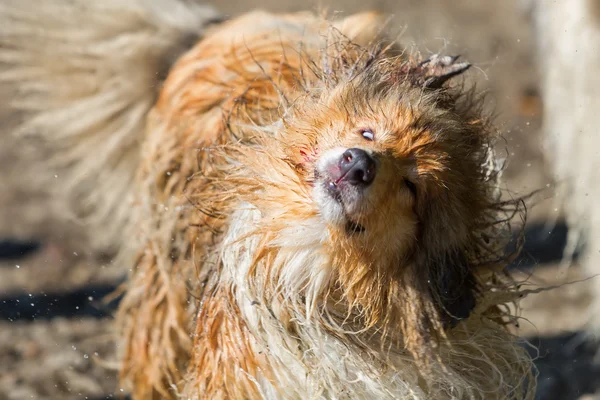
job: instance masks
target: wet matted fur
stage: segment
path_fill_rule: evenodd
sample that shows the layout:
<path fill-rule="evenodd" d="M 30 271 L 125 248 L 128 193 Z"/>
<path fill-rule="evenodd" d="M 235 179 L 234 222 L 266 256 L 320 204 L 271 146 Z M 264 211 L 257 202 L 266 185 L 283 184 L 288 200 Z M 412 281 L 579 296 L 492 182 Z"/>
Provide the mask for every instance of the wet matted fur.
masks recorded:
<path fill-rule="evenodd" d="M 523 294 L 501 272 L 511 256 L 504 251 L 510 236 L 510 218 L 518 214 L 517 203 L 499 201 L 492 144 L 495 135 L 473 90 L 448 80 L 468 68 L 454 58 L 437 56 L 425 61 L 382 39 L 378 14 L 366 13 L 332 21 L 307 13 L 275 15 L 259 11 L 204 29 L 203 38 L 170 69 L 157 101 L 145 117 L 155 92 L 128 82 L 156 71 L 156 64 L 126 57 L 141 48 L 152 49 L 155 37 L 129 42 L 128 31 L 111 31 L 103 24 L 125 26 L 116 1 L 108 18 L 96 8 L 84 34 L 61 30 L 62 18 L 50 7 L 40 12 L 11 1 L 0 6 L 7 33 L 1 55 L 12 67 L 5 76 L 27 91 L 15 105 L 30 113 L 22 128 L 51 139 L 67 121 L 73 141 L 59 142 L 67 160 L 77 197 L 97 180 L 98 190 L 89 192 L 89 215 L 97 216 L 94 234 L 122 245 L 119 262 L 132 271 L 116 322 L 123 340 L 122 383 L 137 398 L 284 398 L 533 399 L 536 376 L 527 352 L 505 326 L 513 319 L 505 305 Z M 40 36 L 61 44 L 57 54 L 89 80 L 91 97 L 115 95 L 116 104 L 103 102 L 94 107 L 77 96 L 78 88 L 58 90 L 51 76 L 63 73 L 50 52 L 37 59 Z M 349 148 L 370 160 L 369 187 L 349 185 L 347 174 L 334 179 Z M 123 57 L 100 46 L 95 58 L 77 59 L 84 48 L 77 46 L 98 35 L 122 45 Z M 171 9 L 169 2 L 149 3 L 133 2 L 142 22 L 154 14 L 141 11 Z M 76 16 L 92 12 L 82 1 L 60 3 Z M 97 71 L 112 64 L 116 86 L 103 86 L 109 78 Z M 32 27 L 35 20 L 57 31 L 47 36 Z M 81 115 L 60 113 L 68 97 Z M 183 13 L 162 14 L 169 26 L 176 26 Z M 89 167 L 90 145 L 104 163 Z M 170 46 L 156 49 L 154 61 L 164 59 Z M 72 88 L 66 76 L 59 87 Z M 139 152 L 127 144 L 141 143 Z M 189 7 L 182 0 L 172 6 Z"/>

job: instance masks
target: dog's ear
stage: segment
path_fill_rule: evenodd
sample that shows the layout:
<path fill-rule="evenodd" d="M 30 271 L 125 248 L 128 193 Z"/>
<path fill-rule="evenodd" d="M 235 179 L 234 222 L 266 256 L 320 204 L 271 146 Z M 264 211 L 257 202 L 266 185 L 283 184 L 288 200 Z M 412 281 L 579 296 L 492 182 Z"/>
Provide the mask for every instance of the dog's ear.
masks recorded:
<path fill-rule="evenodd" d="M 462 211 L 458 205 L 447 198 L 448 201 L 423 200 L 423 206 L 418 211 L 420 222 L 419 247 L 414 254 L 415 272 L 421 282 L 418 286 L 427 293 L 435 305 L 441 321 L 447 327 L 451 327 L 457 324 L 460 320 L 468 318 L 476 303 L 478 288 L 474 268 L 467 255 L 470 251 L 471 233 L 475 228 L 465 207 Z"/>
<path fill-rule="evenodd" d="M 436 54 L 425 60 L 417 63 L 409 63 L 403 66 L 399 72 L 399 78 L 403 77 L 411 81 L 414 85 L 431 89 L 438 89 L 448 80 L 465 72 L 472 66 L 467 62 L 458 62 L 459 56 L 441 56 Z"/>
<path fill-rule="evenodd" d="M 418 278 L 421 282 L 419 286 L 433 302 L 441 322 L 445 328 L 452 328 L 461 320 L 468 318 L 476 305 L 477 283 L 475 276 L 465 257 L 461 255 L 459 251 L 450 251 L 440 254 L 432 254 L 425 249 L 415 255 L 414 267 Z"/>
<path fill-rule="evenodd" d="M 476 299 L 477 285 L 475 276 L 465 256 L 458 251 L 451 251 L 444 254 L 429 259 L 429 265 L 424 265 L 428 278 L 428 286 L 432 297 L 437 307 L 438 312 L 442 322 L 446 327 L 454 327 L 459 321 L 469 317 L 476 304 Z"/>

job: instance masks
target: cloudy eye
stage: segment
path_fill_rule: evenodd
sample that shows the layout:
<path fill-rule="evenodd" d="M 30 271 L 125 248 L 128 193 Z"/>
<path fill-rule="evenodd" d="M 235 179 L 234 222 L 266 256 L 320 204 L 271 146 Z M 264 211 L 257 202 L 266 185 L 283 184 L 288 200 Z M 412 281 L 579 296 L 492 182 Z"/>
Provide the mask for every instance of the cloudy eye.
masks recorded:
<path fill-rule="evenodd" d="M 367 140 L 372 141 L 374 140 L 374 134 L 371 130 L 367 129 L 362 129 L 361 132 L 362 137 Z"/>

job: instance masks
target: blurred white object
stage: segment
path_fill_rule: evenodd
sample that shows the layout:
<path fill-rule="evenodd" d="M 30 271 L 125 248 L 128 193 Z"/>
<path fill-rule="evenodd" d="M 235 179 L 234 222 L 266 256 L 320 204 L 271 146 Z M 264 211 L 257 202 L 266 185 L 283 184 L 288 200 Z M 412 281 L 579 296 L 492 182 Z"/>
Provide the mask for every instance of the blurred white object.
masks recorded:
<path fill-rule="evenodd" d="M 543 125 L 545 140 L 546 163 L 553 172 L 557 182 L 556 200 L 564 211 L 570 230 L 568 243 L 564 255 L 564 264 L 570 264 L 574 251 L 582 245 L 580 261 L 585 270 L 586 276 L 600 275 L 600 0 L 528 0 L 526 4 L 534 22 L 539 66 L 542 72 L 541 82 L 544 105 Z M 595 295 L 589 319 L 589 332 L 600 340 L 600 278 L 594 278 Z"/>

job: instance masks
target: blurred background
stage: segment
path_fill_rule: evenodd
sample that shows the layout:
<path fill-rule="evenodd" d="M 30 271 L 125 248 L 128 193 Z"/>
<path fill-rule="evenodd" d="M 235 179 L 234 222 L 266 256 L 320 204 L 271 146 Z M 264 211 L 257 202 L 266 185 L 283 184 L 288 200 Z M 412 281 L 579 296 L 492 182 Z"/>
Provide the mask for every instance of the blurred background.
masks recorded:
<path fill-rule="evenodd" d="M 21 162 L 26 162 L 28 149 L 14 146 L 8 137 L 0 141 L 0 308 L 0 399 L 100 399 L 121 397 L 113 370 L 115 345 L 110 338 L 110 319 L 119 298 L 105 299 L 124 278 L 122 271 L 111 264 L 109 257 L 88 257 L 78 250 L 77 238 L 82 227 L 58 225 L 37 201 L 43 194 L 19 180 Z M 447 54 L 459 54 L 476 66 L 470 70 L 471 78 L 490 93 L 488 100 L 496 115 L 496 124 L 506 140 L 500 147 L 508 159 L 502 185 L 517 195 L 524 195 L 536 189 L 544 189 L 530 201 L 525 250 L 511 268 L 512 273 L 539 286 L 557 285 L 586 277 L 576 262 L 571 268 L 561 267 L 562 252 L 566 243 L 568 229 L 563 221 L 561 209 L 553 199 L 553 177 L 544 162 L 545 142 L 542 137 L 543 104 L 540 87 L 541 81 L 530 14 L 527 7 L 517 0 L 496 1 L 474 0 L 356 0 L 307 3 L 289 0 L 238 1 L 222 0 L 215 4 L 223 13 L 232 16 L 257 8 L 281 12 L 322 9 L 345 14 L 368 9 L 377 9 L 394 16 L 389 25 L 398 31 L 405 29 L 402 39 L 405 43 L 414 43 L 426 54 L 441 51 Z M 600 367 L 593 362 L 595 350 L 589 335 L 583 333 L 588 316 L 586 310 L 592 298 L 590 281 L 585 281 L 531 296 L 521 303 L 523 319 L 517 331 L 540 349 L 536 363 L 540 372 L 538 399 L 589 399 L 600 388 Z M 0 95 L 0 115 L 10 124 L 11 117 L 2 106 L 3 99 L 10 99 L 10 89 Z"/>

